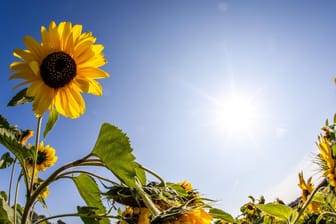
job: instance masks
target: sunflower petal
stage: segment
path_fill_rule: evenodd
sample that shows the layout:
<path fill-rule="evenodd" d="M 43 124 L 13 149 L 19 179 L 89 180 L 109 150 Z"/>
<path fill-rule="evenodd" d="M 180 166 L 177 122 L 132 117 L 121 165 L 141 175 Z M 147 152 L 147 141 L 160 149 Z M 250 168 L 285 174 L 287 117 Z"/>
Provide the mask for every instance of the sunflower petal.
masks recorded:
<path fill-rule="evenodd" d="M 31 53 L 31 56 L 35 58 L 33 59 L 40 61 L 42 59 L 41 44 L 36 41 L 33 37 L 29 36 L 25 36 L 23 39 L 24 43 L 28 49 Z"/>
<path fill-rule="evenodd" d="M 50 108 L 52 101 L 53 103 L 54 94 L 54 90 L 50 88 L 48 88 L 42 85 L 40 89 L 40 90 L 39 94 L 35 95 L 35 97 L 33 103 L 33 109 L 35 112 L 37 116 L 41 116 L 46 110 Z M 28 91 L 29 89 L 28 87 L 27 94 L 28 96 Z"/>
<path fill-rule="evenodd" d="M 95 95 L 100 96 L 102 95 L 102 88 L 100 84 L 96 81 L 92 79 L 87 79 L 83 80 L 79 79 L 76 79 L 76 82 L 81 90 L 84 92 Z"/>
<path fill-rule="evenodd" d="M 80 79 L 86 78 L 91 79 L 96 79 L 105 78 L 109 77 L 109 74 L 106 72 L 98 68 L 92 67 L 86 67 L 84 68 L 79 68 L 78 70 L 78 74 L 77 74 Z"/>
<path fill-rule="evenodd" d="M 35 61 L 31 61 L 29 64 L 29 66 L 34 75 L 38 76 L 40 71 L 40 69 L 39 64 Z"/>
<path fill-rule="evenodd" d="M 59 89 L 56 96 L 55 101 L 56 110 L 61 114 L 66 117 L 73 118 L 77 118 L 84 113 L 85 109 L 85 102 L 78 90 L 74 90 L 73 88 L 65 87 L 66 88 Z"/>

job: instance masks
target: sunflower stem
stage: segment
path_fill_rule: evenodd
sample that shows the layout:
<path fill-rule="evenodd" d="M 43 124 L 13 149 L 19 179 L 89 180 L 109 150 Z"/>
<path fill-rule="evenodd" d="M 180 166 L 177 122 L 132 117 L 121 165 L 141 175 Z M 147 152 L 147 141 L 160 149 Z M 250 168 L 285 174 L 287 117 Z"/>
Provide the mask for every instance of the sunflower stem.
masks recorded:
<path fill-rule="evenodd" d="M 8 193 L 8 203 L 10 206 L 11 202 L 10 200 L 11 198 L 11 194 L 13 182 L 14 175 L 16 163 L 17 162 L 17 158 L 15 158 L 13 162 L 13 165 L 12 166 L 10 179 Z"/>
<path fill-rule="evenodd" d="M 56 180 L 57 180 L 59 175 L 64 171 L 71 168 L 78 166 L 82 166 L 80 165 L 85 162 L 91 156 L 90 154 L 80 159 L 75 161 L 67 164 L 59 168 L 55 171 L 40 185 L 33 191 L 31 197 L 29 197 L 24 208 L 23 214 L 22 217 L 22 224 L 26 224 L 27 220 L 29 216 L 30 211 L 35 201 L 43 190 L 46 187 L 51 183 Z"/>
<path fill-rule="evenodd" d="M 321 188 L 325 186 L 321 185 L 318 185 L 320 186 L 317 186 L 314 190 L 309 196 L 307 200 L 303 205 L 301 209 L 300 209 L 298 214 L 294 220 L 294 221 L 289 224 L 296 224 L 299 220 L 301 216 L 308 206 L 312 200 L 314 196 L 320 189 Z"/>
<path fill-rule="evenodd" d="M 155 217 L 159 215 L 160 213 L 160 212 L 148 195 L 143 189 L 139 179 L 136 176 L 135 179 L 135 187 L 147 208 L 151 211 L 151 214 Z"/>
<path fill-rule="evenodd" d="M 70 213 L 68 214 L 63 214 L 47 217 L 39 220 L 33 223 L 34 224 L 38 224 L 48 220 L 59 218 L 66 217 L 79 217 L 96 218 L 113 218 L 117 219 L 119 218 L 118 216 L 104 215 L 92 215 L 76 213 Z"/>
<path fill-rule="evenodd" d="M 161 184 L 165 187 L 166 187 L 166 184 L 164 179 L 156 173 L 153 171 L 145 167 L 140 164 L 138 164 L 139 167 L 152 175 L 160 180 Z"/>
<path fill-rule="evenodd" d="M 14 224 L 16 224 L 17 210 L 17 203 L 19 188 L 20 181 L 22 176 L 22 173 L 21 173 L 18 178 L 16 185 L 15 193 L 14 202 Z"/>
<path fill-rule="evenodd" d="M 118 185 L 119 184 L 109 179 L 93 173 L 88 171 L 80 170 L 75 170 L 73 171 L 65 172 L 58 176 L 57 179 L 66 178 L 74 179 L 72 178 L 74 177 L 70 177 L 66 175 L 72 174 L 76 174 L 77 173 L 82 174 L 86 174 L 90 176 L 94 177 L 102 181 L 104 181 L 110 183 L 114 185 Z"/>
<path fill-rule="evenodd" d="M 38 150 L 40 135 L 42 120 L 42 115 L 39 117 L 38 118 L 36 132 L 35 150 L 35 157 L 33 161 L 32 175 L 29 189 L 29 193 L 31 193 L 27 196 L 30 197 L 33 191 L 34 178 L 36 170 L 36 166 L 38 157 Z"/>

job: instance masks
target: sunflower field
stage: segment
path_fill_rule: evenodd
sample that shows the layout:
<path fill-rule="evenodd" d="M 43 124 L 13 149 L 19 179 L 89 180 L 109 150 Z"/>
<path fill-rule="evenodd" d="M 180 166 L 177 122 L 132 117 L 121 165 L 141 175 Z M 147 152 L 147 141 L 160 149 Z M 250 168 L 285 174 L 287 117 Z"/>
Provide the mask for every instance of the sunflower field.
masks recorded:
<path fill-rule="evenodd" d="M 82 32 L 82 25 L 63 22 L 57 24 L 52 21 L 48 27 L 41 26 L 41 42 L 28 35 L 23 38 L 26 49 L 14 49 L 14 55 L 18 60 L 9 65 L 13 73 L 9 78 L 24 80 L 13 88 L 22 87 L 9 102 L 7 106 L 17 106 L 31 102 L 37 124 L 35 129 L 22 130 L 18 125 L 13 125 L 4 117 L 0 115 L 0 143 L 8 150 L 0 158 L 0 169 L 7 169 L 10 173 L 8 190 L 0 189 L 0 224 L 31 224 L 64 223 L 65 217 L 77 217 L 84 224 L 98 223 L 137 224 L 214 224 L 236 223 L 241 224 L 281 224 L 336 223 L 336 117 L 332 122 L 326 121 L 316 142 L 317 151 L 314 162 L 319 165 L 322 182 L 314 187 L 311 177 L 305 177 L 303 172 L 298 173 L 297 187 L 301 189 L 302 194 L 290 204 L 286 204 L 280 199 L 268 203 L 264 197 L 256 198 L 251 196 L 241 208 L 239 216 L 234 216 L 216 207 L 213 199 L 205 198 L 186 180 L 176 183 L 169 182 L 153 171 L 137 162 L 128 137 L 121 129 L 109 123 L 102 124 L 93 148 L 86 156 L 60 166 L 46 178 L 41 179 L 40 174 L 54 165 L 58 159 L 56 150 L 44 140 L 61 116 L 74 119 L 79 117 L 85 113 L 85 103 L 82 93 L 88 93 L 98 96 L 102 95 L 102 87 L 97 80 L 110 77 L 108 73 L 100 68 L 107 63 L 103 53 L 104 46 L 96 43 L 96 38 L 89 32 Z M 50 185 L 62 179 L 70 179 L 76 187 L 86 206 L 77 206 L 77 213 L 50 215 L 36 211 L 35 206 L 39 204 L 46 209 Z M 103 169 L 113 176 L 113 179 L 91 171 L 92 167 Z M 19 184 L 24 183 L 24 198 L 19 198 Z M 154 177 L 156 181 L 148 181 L 147 175 Z M 43 116 L 47 119 L 46 124 L 41 123 Z M 27 143 L 33 139 L 34 144 Z"/>

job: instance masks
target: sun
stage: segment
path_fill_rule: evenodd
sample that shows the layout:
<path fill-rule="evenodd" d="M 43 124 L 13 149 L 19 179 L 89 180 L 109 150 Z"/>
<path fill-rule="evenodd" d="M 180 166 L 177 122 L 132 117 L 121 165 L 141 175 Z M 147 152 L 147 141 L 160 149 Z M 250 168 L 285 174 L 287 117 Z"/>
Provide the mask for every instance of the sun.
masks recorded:
<path fill-rule="evenodd" d="M 258 123 L 257 121 L 260 113 L 258 111 L 258 104 L 253 98 L 243 94 L 239 95 L 235 94 L 235 95 L 228 96 L 223 99 L 217 99 L 218 102 L 216 108 L 216 113 L 215 117 L 217 125 L 221 127 L 227 133 L 231 135 L 237 135 L 248 134 L 252 132 L 257 127 Z"/>
<path fill-rule="evenodd" d="M 205 103 L 204 106 L 205 110 L 202 118 L 199 119 L 208 130 L 215 134 L 220 134 L 220 136 L 225 138 L 236 139 L 240 141 L 244 138 L 250 140 L 254 143 L 258 143 L 256 141 L 264 132 L 263 130 L 269 121 L 265 122 L 270 116 L 265 104 L 265 95 L 262 87 L 254 88 L 253 87 L 239 88 L 233 83 L 231 87 L 215 91 L 216 89 L 210 92 L 204 91 L 204 89 L 189 84 L 189 88 L 203 99 Z"/>

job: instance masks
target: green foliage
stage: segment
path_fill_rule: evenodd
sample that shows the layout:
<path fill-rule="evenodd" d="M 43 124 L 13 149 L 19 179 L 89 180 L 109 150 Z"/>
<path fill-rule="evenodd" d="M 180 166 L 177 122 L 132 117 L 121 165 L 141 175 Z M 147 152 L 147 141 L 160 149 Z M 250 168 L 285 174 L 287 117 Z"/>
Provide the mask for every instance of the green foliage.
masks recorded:
<path fill-rule="evenodd" d="M 101 200 L 100 196 L 100 192 L 99 188 L 97 184 L 92 177 L 89 176 L 85 174 L 82 174 L 77 177 L 74 177 L 73 180 L 81 196 L 88 206 L 84 209 L 82 206 L 80 213 L 84 211 L 88 212 L 87 211 L 88 207 L 96 209 L 94 209 L 95 214 L 101 214 L 105 215 L 106 214 L 106 210 Z M 109 222 L 108 218 L 104 218 L 100 220 L 99 221 L 100 224 L 108 224 Z M 91 208 L 89 211 L 91 215 L 92 210 L 93 211 Z M 89 221 L 84 223 L 91 223 L 90 218 Z M 83 221 L 85 220 L 82 217 Z"/>
<path fill-rule="evenodd" d="M 267 204 L 257 204 L 256 207 L 265 213 L 276 218 L 283 220 L 289 220 L 290 216 L 292 212 L 292 208 L 282 204 L 269 203 Z"/>
<path fill-rule="evenodd" d="M 9 152 L 7 152 L 3 154 L 0 159 L 0 169 L 4 169 L 8 167 L 13 163 L 14 159 L 11 157 Z"/>
<path fill-rule="evenodd" d="M 166 186 L 163 186 L 155 182 L 151 182 L 146 185 L 141 187 L 143 190 L 157 205 L 163 209 L 169 208 L 172 205 L 184 204 L 193 199 L 193 194 L 187 194 L 184 190 L 180 189 L 177 191 L 175 190 L 177 185 L 170 184 Z M 135 188 L 131 188 L 127 186 L 116 185 L 109 187 L 107 192 L 102 194 L 108 199 L 112 200 L 121 204 L 127 205 L 133 207 L 145 207 L 145 204 L 139 193 Z"/>
<path fill-rule="evenodd" d="M 33 97 L 28 97 L 26 94 L 27 88 L 23 89 L 19 92 L 11 99 L 7 105 L 8 106 L 15 106 L 20 105 L 31 102 L 33 101 Z"/>
<path fill-rule="evenodd" d="M 222 221 L 228 222 L 231 223 L 237 223 L 237 221 L 233 216 L 226 212 L 222 210 L 215 208 L 211 208 L 209 211 L 209 213 L 213 218 L 218 219 Z"/>
<path fill-rule="evenodd" d="M 0 144 L 1 144 L 6 147 L 9 151 L 13 153 L 18 160 L 19 160 L 21 164 L 23 164 L 25 159 L 29 158 L 33 158 L 33 151 L 29 150 L 18 141 L 23 132 L 21 130 L 17 130 L 15 127 L 11 127 L 8 122 L 4 117 L 0 115 Z"/>
<path fill-rule="evenodd" d="M 95 207 L 90 207 L 82 206 L 84 207 L 78 206 L 77 205 L 77 210 L 80 217 L 84 224 L 93 224 L 102 223 L 100 219 L 101 218 L 98 218 L 96 213 L 98 209 Z M 109 223 L 111 222 L 106 222 Z"/>
<path fill-rule="evenodd" d="M 9 206 L 6 200 L 3 196 L 3 194 L 0 194 L 0 223 L 3 224 L 10 224 L 14 223 L 14 209 Z M 15 223 L 19 224 L 21 223 L 20 221 L 21 217 L 19 212 L 17 212 L 16 215 L 17 222 Z M 29 223 L 26 224 L 30 224 L 30 221 Z"/>
<path fill-rule="evenodd" d="M 51 110 L 49 114 L 47 123 L 43 133 L 43 138 L 47 138 L 46 137 L 50 130 L 51 131 L 58 119 L 58 112 L 55 110 Z"/>
<path fill-rule="evenodd" d="M 104 163 L 107 168 L 120 180 L 124 183 L 130 187 L 135 187 L 135 177 L 138 177 L 142 184 L 146 183 L 145 175 L 144 171 L 140 167 L 135 161 L 135 157 L 132 153 L 132 149 L 130 145 L 129 138 L 118 128 L 108 123 L 104 123 L 101 128 L 99 135 L 93 150 L 92 154 L 100 158 Z"/>

